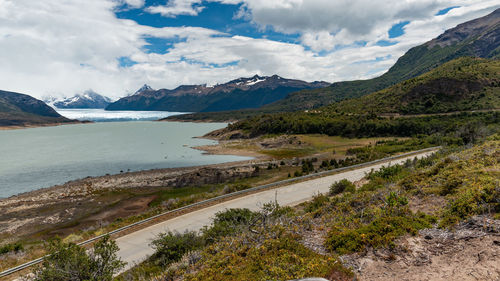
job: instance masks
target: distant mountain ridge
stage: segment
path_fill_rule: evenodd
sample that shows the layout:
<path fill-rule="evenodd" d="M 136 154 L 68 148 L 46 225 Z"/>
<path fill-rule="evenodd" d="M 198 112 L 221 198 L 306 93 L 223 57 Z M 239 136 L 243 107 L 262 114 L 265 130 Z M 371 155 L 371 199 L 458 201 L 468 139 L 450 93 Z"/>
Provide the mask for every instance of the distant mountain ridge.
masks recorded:
<path fill-rule="evenodd" d="M 38 125 L 69 122 L 74 121 L 64 117 L 57 113 L 54 109 L 47 105 L 42 101 L 34 98 L 28 95 L 13 92 L 3 91 L 0 90 L 0 126 L 15 126 Z"/>
<path fill-rule="evenodd" d="M 230 81 L 226 83 L 212 86 L 202 85 L 182 85 L 172 90 L 166 89 L 154 90 L 146 84 L 134 94 L 130 96 L 122 98 L 108 106 L 105 110 L 155 110 L 188 112 L 203 112 L 257 108 L 266 104 L 285 98 L 289 93 L 304 89 L 309 89 L 325 87 L 331 84 L 324 82 L 315 82 L 309 83 L 304 81 L 284 78 L 276 75 L 270 76 L 260 76 L 256 75 L 249 78 L 241 78 Z"/>
<path fill-rule="evenodd" d="M 58 108 L 65 109 L 75 109 L 79 108 L 84 109 L 102 109 L 109 105 L 113 101 L 109 98 L 101 95 L 91 90 L 87 90 L 82 94 L 78 94 L 72 97 L 61 99 L 63 100 L 48 101 L 49 103 Z"/>
<path fill-rule="evenodd" d="M 334 102 L 349 98 L 356 98 L 388 87 L 427 72 L 444 63 L 459 57 L 468 56 L 487 58 L 500 58 L 500 9 L 498 9 L 486 16 L 466 22 L 446 31 L 436 38 L 422 45 L 412 48 L 395 63 L 386 73 L 379 77 L 367 80 L 337 82 L 326 88 L 311 90 L 304 90 L 290 95 L 284 99 L 263 107 L 264 111 L 290 111 L 310 109 L 330 104 Z"/>

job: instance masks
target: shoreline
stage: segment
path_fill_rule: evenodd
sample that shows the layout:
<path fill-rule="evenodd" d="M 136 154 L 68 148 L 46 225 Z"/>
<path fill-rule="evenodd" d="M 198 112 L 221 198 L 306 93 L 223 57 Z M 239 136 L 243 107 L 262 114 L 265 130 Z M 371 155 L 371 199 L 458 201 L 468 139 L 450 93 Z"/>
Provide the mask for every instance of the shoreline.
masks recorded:
<path fill-rule="evenodd" d="M 36 128 L 49 127 L 53 127 L 66 125 L 87 124 L 94 123 L 96 122 L 88 121 L 79 121 L 75 120 L 77 121 L 65 122 L 52 123 L 40 124 L 32 124 L 24 125 L 4 126 L 0 126 L 0 131 L 13 130 L 27 129 Z"/>
<path fill-rule="evenodd" d="M 215 184 L 227 182 L 232 178 L 245 177 L 251 174 L 254 170 L 255 165 L 268 165 L 257 159 L 214 164 L 174 168 L 156 169 L 131 172 L 78 179 L 61 184 L 34 190 L 18 194 L 5 198 L 0 198 L 0 231 L 2 238 L 27 237 L 37 233 L 42 233 L 47 229 L 63 226 L 61 231 L 65 232 L 73 229 L 64 227 L 64 225 L 76 220 L 82 222 L 81 228 L 85 229 L 94 225 L 99 221 L 106 221 L 111 222 L 117 214 L 134 215 L 140 209 L 130 209 L 130 204 L 145 199 L 145 206 L 155 198 L 150 193 L 160 190 L 208 184 Z M 135 193 L 135 199 L 131 201 L 127 197 L 130 192 Z M 111 199 L 104 194 L 114 194 Z M 59 234 L 60 232 L 53 233 L 49 231 L 48 235 Z M 111 202 L 117 202 L 117 206 Z"/>

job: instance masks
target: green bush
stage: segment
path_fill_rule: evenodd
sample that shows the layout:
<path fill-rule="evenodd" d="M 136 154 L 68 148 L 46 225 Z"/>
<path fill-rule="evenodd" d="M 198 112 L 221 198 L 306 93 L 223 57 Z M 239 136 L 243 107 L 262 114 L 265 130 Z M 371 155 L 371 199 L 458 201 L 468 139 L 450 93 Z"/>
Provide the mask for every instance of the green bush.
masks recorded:
<path fill-rule="evenodd" d="M 206 227 L 202 230 L 202 234 L 207 243 L 212 243 L 221 237 L 228 236 L 238 232 L 242 230 L 242 228 L 250 224 L 253 220 L 257 218 L 258 213 L 253 212 L 248 209 L 240 209 L 230 209 L 217 213 L 210 227 Z"/>
<path fill-rule="evenodd" d="M 228 241 L 224 240 L 203 250 L 200 270 L 184 276 L 184 280 L 193 281 L 204 281 L 208 280 L 217 281 L 231 280 L 236 281 L 259 280 L 289 280 L 314 276 L 329 278 L 333 274 L 339 278 L 334 280 L 352 280 L 353 274 L 342 266 L 334 257 L 321 255 L 309 249 L 299 242 L 298 237 L 279 231 L 270 230 L 262 235 L 267 237 L 258 244 L 244 234 Z"/>
<path fill-rule="evenodd" d="M 49 247 L 49 254 L 44 260 L 41 267 L 38 267 L 35 271 L 33 280 L 40 281 L 58 281 L 77 280 L 100 281 L 112 280 L 114 274 L 118 272 L 125 264 L 117 257 L 116 253 L 119 249 L 115 242 L 107 236 L 95 243 L 94 247 L 88 252 L 82 247 L 72 243 L 66 244 L 62 243 L 61 240 L 56 240 L 51 243 Z"/>
<path fill-rule="evenodd" d="M 355 186 L 353 183 L 346 179 L 343 179 L 343 180 L 333 183 L 330 187 L 330 195 L 336 195 L 345 192 L 355 192 Z"/>
<path fill-rule="evenodd" d="M 3 254 L 9 253 L 10 252 L 16 252 L 16 253 L 20 251 L 24 250 L 24 248 L 22 244 L 18 242 L 16 243 L 11 243 L 4 245 L 0 247 L 0 255 Z"/>
<path fill-rule="evenodd" d="M 159 234 L 156 239 L 152 241 L 150 245 L 156 251 L 151 257 L 151 261 L 156 264 L 163 266 L 165 266 L 180 260 L 186 253 L 199 249 L 205 245 L 205 240 L 193 231 L 187 231 L 183 233 L 173 232 L 168 232 Z"/>
<path fill-rule="evenodd" d="M 329 198 L 326 196 L 322 194 L 316 194 L 318 195 L 314 195 L 313 199 L 305 204 L 304 210 L 309 213 L 317 211 L 319 209 L 329 202 Z"/>
<path fill-rule="evenodd" d="M 400 165 L 393 165 L 388 167 L 382 166 L 378 171 L 374 171 L 370 172 L 367 178 L 371 180 L 371 179 L 380 178 L 388 180 L 393 178 L 402 173 L 403 169 L 404 168 Z"/>

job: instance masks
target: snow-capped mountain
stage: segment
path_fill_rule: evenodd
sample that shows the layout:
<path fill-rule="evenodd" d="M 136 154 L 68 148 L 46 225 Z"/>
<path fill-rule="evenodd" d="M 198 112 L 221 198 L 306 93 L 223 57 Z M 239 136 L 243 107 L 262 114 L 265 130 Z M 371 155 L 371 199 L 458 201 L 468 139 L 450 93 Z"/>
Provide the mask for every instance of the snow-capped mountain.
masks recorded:
<path fill-rule="evenodd" d="M 110 98 L 100 95 L 91 90 L 87 90 L 82 94 L 78 94 L 72 97 L 61 99 L 63 100 L 44 99 L 47 103 L 57 108 L 65 109 L 88 108 L 93 108 L 97 109 L 100 108 L 104 108 L 109 105 L 112 101 Z"/>
<path fill-rule="evenodd" d="M 136 91 L 133 95 L 139 94 L 143 92 L 153 90 L 149 85 L 145 84 L 143 86 Z"/>
<path fill-rule="evenodd" d="M 157 90 L 153 89 L 147 85 L 142 86 L 135 94 L 122 98 L 108 106 L 105 110 L 151 110 L 166 111 L 189 112 L 198 112 L 230 110 L 249 108 L 257 108 L 263 105 L 271 103 L 284 98 L 291 93 L 305 89 L 309 89 L 325 87 L 331 84 L 324 82 L 315 82 L 309 83 L 304 81 L 284 78 L 277 75 L 269 76 L 262 76 L 256 75 L 252 77 L 236 79 L 223 84 L 219 84 L 211 86 L 205 84 L 199 85 L 182 85 L 174 89 L 161 89 Z"/>

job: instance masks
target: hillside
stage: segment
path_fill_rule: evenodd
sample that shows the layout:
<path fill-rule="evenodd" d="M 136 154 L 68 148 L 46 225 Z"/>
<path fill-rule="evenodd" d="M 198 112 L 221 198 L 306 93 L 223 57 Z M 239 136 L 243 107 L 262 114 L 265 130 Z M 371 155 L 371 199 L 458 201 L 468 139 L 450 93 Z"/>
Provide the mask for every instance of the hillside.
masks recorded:
<path fill-rule="evenodd" d="M 459 57 L 468 56 L 487 58 L 500 58 L 500 8 L 489 15 L 461 24 L 454 28 L 448 30 L 438 37 L 422 45 L 412 48 L 395 63 L 386 73 L 379 77 L 367 80 L 337 82 L 326 88 L 300 91 L 292 94 L 287 98 L 264 107 L 276 111 L 294 111 L 298 109 L 308 109 L 315 108 L 348 98 L 354 98 L 377 91 L 427 72 L 444 63 Z"/>
<path fill-rule="evenodd" d="M 305 89 L 319 88 L 328 86 L 329 84 L 325 82 L 314 82 L 310 83 L 298 80 L 286 79 L 276 75 L 268 77 L 256 76 L 249 78 L 242 78 L 230 81 L 230 82 L 213 86 L 201 85 L 183 85 L 172 90 L 164 89 L 154 90 L 150 87 L 146 85 L 138 91 L 132 96 L 125 97 L 109 105 L 105 110 L 151 110 L 166 111 L 189 112 L 209 112 L 250 108 L 257 108 L 284 98 L 290 93 Z"/>
<path fill-rule="evenodd" d="M 52 108 L 47 105 L 43 102 L 28 95 L 5 91 L 0 91 L 0 126 L 18 126 L 41 125 L 59 123 L 71 122 L 73 121 L 60 115 Z"/>
<path fill-rule="evenodd" d="M 384 113 L 413 114 L 445 113 L 447 112 L 492 109 L 500 109 L 500 60 L 493 60 L 465 57 L 448 62 L 427 73 L 405 81 L 383 90 L 358 98 L 345 100 L 328 106 L 323 110 L 330 111 L 361 114 L 369 111 L 377 114 Z"/>
<path fill-rule="evenodd" d="M 450 275 L 457 280 L 497 280 L 500 276 L 497 259 L 500 249 L 498 241 L 499 213 L 498 165 L 500 141 L 497 135 L 468 149 L 462 147 L 448 148 L 422 159 L 409 159 L 401 164 L 384 166 L 366 174 L 363 180 L 352 182 L 346 179 L 332 181 L 328 192 L 315 194 L 312 199 L 297 206 L 281 206 L 275 201 L 265 204 L 257 211 L 242 208 L 225 210 L 216 214 L 211 224 L 200 231 L 166 232 L 159 235 L 152 243 L 155 253 L 146 261 L 118 277 L 118 280 L 143 279 L 158 279 L 167 275 L 172 280 L 294 280 L 309 277 L 322 277 L 329 280 L 450 280 Z M 369 151 L 382 144 L 378 143 L 373 147 L 352 149 L 352 153 L 363 149 Z"/>
<path fill-rule="evenodd" d="M 98 94 L 91 90 L 89 90 L 82 94 L 78 94 L 74 96 L 69 98 L 65 98 L 61 100 L 57 100 L 52 103 L 55 107 L 59 108 L 68 109 L 80 108 L 93 109 L 105 108 L 107 106 L 112 102 L 110 98 Z"/>

